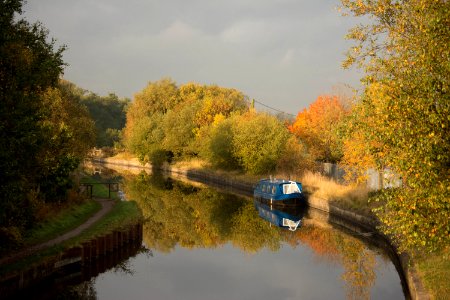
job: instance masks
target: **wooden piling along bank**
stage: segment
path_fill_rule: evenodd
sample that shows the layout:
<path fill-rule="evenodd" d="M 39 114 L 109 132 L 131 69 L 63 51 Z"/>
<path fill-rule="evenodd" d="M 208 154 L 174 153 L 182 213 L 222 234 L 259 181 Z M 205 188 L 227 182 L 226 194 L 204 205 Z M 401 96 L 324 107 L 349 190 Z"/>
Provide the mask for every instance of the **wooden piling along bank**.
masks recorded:
<path fill-rule="evenodd" d="M 68 281 L 74 284 L 88 280 L 109 269 L 114 267 L 119 263 L 127 259 L 136 255 L 142 247 L 143 233 L 143 224 L 139 223 L 122 230 L 112 232 L 83 243 L 79 246 L 68 249 L 61 254 L 48 259 L 44 262 L 32 266 L 24 270 L 4 275 L 0 278 L 0 294 L 2 297 L 12 297 L 17 293 L 36 286 L 43 283 L 56 283 L 61 284 Z"/>

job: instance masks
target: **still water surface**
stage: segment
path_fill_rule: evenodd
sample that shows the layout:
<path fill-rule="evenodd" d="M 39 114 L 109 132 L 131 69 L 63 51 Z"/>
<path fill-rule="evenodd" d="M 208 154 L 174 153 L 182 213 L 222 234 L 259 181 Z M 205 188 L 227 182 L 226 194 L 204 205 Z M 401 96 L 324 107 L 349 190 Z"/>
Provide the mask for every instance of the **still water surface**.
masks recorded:
<path fill-rule="evenodd" d="M 61 295 L 68 294 L 87 299 L 301 299 L 404 299 L 400 277 L 385 251 L 366 242 L 327 223 L 326 218 L 314 216 L 321 215 L 300 209 L 281 212 L 272 211 L 266 207 L 261 208 L 253 199 L 226 194 L 207 187 L 197 187 L 159 175 L 142 174 L 138 175 L 123 175 L 123 189 L 127 199 L 136 201 L 141 208 L 146 219 L 143 231 L 143 243 L 146 250 L 129 259 L 119 268 L 111 269 L 81 284 L 65 287 Z M 279 227 L 274 219 L 281 215 L 287 219 L 291 215 L 298 228 Z"/>

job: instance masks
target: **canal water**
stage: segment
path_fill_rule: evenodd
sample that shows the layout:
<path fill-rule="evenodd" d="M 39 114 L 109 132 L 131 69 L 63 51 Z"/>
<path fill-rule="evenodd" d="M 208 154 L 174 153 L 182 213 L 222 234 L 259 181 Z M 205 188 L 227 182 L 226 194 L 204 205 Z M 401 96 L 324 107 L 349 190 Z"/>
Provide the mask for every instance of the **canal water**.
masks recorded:
<path fill-rule="evenodd" d="M 136 201 L 142 210 L 145 218 L 142 235 L 143 248 L 120 264 L 82 282 L 53 286 L 52 298 L 56 295 L 61 299 L 237 299 L 404 299 L 403 285 L 389 251 L 362 233 L 354 234 L 330 224 L 327 215 L 302 207 L 290 209 L 275 209 L 249 198 L 221 192 L 206 186 L 178 181 L 159 174 L 139 174 L 123 173 L 121 187 L 126 199 Z M 40 296 L 34 298 L 47 299 L 44 291 Z"/>

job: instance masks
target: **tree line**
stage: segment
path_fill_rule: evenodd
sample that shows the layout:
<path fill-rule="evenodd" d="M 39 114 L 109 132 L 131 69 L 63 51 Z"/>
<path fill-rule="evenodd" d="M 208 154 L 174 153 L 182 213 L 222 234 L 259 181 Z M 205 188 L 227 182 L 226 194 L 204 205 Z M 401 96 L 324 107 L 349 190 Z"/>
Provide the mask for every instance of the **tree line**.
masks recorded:
<path fill-rule="evenodd" d="M 294 122 L 263 112 L 256 111 L 248 97 L 238 90 L 212 85 L 203 85 L 196 83 L 189 83 L 178 86 L 170 77 L 153 82 L 149 82 L 143 90 L 137 93 L 127 112 L 126 124 L 123 133 L 123 143 L 126 149 L 137 156 L 143 163 L 150 162 L 154 164 L 197 158 L 207 161 L 212 167 L 229 170 L 236 170 L 256 175 L 268 175 L 275 172 L 287 175 L 299 175 L 301 170 L 312 169 L 315 161 L 338 162 L 343 159 L 345 135 L 343 133 L 344 124 L 351 112 L 350 100 L 343 96 L 320 95 L 317 100 L 298 114 Z"/>
<path fill-rule="evenodd" d="M 124 132 L 124 143 L 127 149 L 138 156 L 142 162 L 161 163 L 165 161 L 182 160 L 194 158 L 200 158 L 206 160 L 214 167 L 231 170 L 236 169 L 255 174 L 267 174 L 276 168 L 280 164 L 281 152 L 292 150 L 285 147 L 286 141 L 291 136 L 286 126 L 277 118 L 268 114 L 256 112 L 251 106 L 246 96 L 241 92 L 234 89 L 221 87 L 214 85 L 202 85 L 195 83 L 189 83 L 179 86 L 168 77 L 155 82 L 150 82 L 141 92 L 137 93 L 127 112 L 127 120 Z"/>

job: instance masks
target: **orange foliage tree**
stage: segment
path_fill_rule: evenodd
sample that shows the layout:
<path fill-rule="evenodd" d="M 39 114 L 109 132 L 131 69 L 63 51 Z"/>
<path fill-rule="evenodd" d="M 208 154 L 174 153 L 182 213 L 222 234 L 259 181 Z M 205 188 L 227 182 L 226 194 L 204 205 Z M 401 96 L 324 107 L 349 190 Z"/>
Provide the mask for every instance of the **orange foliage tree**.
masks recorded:
<path fill-rule="evenodd" d="M 338 129 L 340 124 L 344 117 L 348 112 L 348 110 L 338 96 L 330 96 L 324 95 L 317 98 L 315 102 L 308 107 L 309 108 L 299 112 L 293 124 L 289 126 L 289 130 L 302 140 L 307 146 L 310 153 L 316 160 L 328 162 L 336 162 L 340 160 L 342 156 L 342 144 L 338 134 Z"/>

